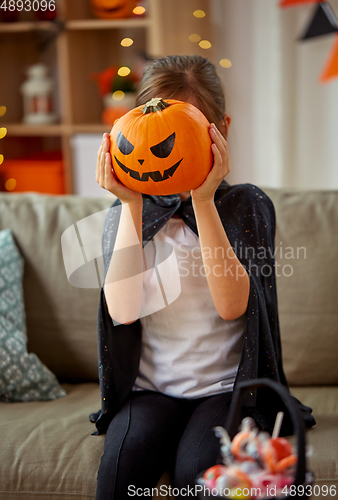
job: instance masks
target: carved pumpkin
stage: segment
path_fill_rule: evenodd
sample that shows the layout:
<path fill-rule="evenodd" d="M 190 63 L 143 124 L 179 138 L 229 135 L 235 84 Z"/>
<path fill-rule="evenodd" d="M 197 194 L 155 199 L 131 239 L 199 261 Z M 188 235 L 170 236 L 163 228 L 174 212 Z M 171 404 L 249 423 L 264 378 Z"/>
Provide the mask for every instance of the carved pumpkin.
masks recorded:
<path fill-rule="evenodd" d="M 91 7 L 94 15 L 99 18 L 104 19 L 126 18 L 133 16 L 133 10 L 137 4 L 137 0 L 91 0 Z"/>
<path fill-rule="evenodd" d="M 211 149 L 212 142 L 210 138 L 208 128 L 209 122 L 200 110 L 190 104 L 176 100 L 156 98 L 146 104 L 135 108 L 120 118 L 114 125 L 111 132 L 111 152 L 114 172 L 120 181 L 132 190 L 146 194 L 155 195 L 166 195 L 178 193 L 196 188 L 203 183 L 213 165 L 213 157 Z"/>

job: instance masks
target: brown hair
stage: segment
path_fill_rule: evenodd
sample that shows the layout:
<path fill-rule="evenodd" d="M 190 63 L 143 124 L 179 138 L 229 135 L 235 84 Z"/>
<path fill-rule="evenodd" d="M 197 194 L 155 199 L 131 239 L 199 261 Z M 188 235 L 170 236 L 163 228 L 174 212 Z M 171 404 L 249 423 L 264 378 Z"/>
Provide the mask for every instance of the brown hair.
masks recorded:
<path fill-rule="evenodd" d="M 225 125 L 226 137 L 228 132 L 226 123 L 224 119 L 225 109 L 225 97 L 222 83 L 216 72 L 215 66 L 207 59 L 201 56 L 195 55 L 171 55 L 152 61 L 147 65 L 140 83 L 138 89 L 136 101 L 136 106 L 142 105 L 149 101 L 155 97 L 184 100 L 191 96 L 195 97 L 199 107 L 210 123 L 213 122 L 221 130 L 222 125 Z"/>

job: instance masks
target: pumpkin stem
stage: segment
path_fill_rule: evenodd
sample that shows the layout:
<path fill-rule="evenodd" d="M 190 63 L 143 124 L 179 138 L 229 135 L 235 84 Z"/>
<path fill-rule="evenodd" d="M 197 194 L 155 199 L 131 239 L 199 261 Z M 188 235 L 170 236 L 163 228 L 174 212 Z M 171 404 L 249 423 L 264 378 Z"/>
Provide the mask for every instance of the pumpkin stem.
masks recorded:
<path fill-rule="evenodd" d="M 169 106 L 170 106 L 170 104 L 166 102 L 161 98 L 153 98 L 148 102 L 146 103 L 142 110 L 144 114 L 148 114 L 148 113 L 160 111 L 164 109 Z"/>

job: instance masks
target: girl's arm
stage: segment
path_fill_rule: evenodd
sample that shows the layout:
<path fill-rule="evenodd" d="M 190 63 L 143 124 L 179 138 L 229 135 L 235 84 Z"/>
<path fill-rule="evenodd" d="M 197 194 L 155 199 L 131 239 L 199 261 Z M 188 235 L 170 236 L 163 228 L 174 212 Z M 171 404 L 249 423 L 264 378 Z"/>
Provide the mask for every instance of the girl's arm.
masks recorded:
<path fill-rule="evenodd" d="M 122 203 L 120 219 L 114 249 L 106 276 L 104 286 L 104 291 L 109 313 L 112 318 L 122 324 L 130 324 L 138 319 L 142 307 L 143 273 L 144 269 L 143 264 L 142 233 L 142 213 L 143 201 L 139 202 L 129 203 Z"/>
<path fill-rule="evenodd" d="M 113 319 L 122 324 L 128 324 L 137 320 L 141 311 L 143 284 L 143 264 L 144 258 L 142 244 L 142 217 L 143 199 L 141 194 L 127 188 L 117 179 L 113 170 L 110 152 L 110 139 L 108 134 L 104 134 L 101 146 L 98 152 L 96 170 L 96 180 L 102 188 L 106 189 L 121 200 L 121 214 L 114 249 L 104 283 L 104 292 L 109 313 Z"/>
<path fill-rule="evenodd" d="M 228 320 L 234 320 L 246 312 L 248 302 L 250 287 L 250 279 L 245 269 L 238 259 L 230 244 L 217 210 L 213 199 L 204 201 L 193 200 L 193 205 L 199 236 L 204 268 L 210 291 L 216 310 L 223 319 Z"/>
<path fill-rule="evenodd" d="M 214 201 L 215 191 L 222 180 L 230 171 L 230 162 L 227 142 L 215 125 L 211 124 L 208 129 L 212 140 L 212 151 L 214 155 L 214 164 L 204 183 L 197 188 L 191 191 L 192 203 L 195 215 L 200 242 L 203 262 L 210 291 L 216 310 L 223 319 L 232 320 L 244 314 L 247 308 L 250 289 L 250 279 L 245 269 L 238 259 L 231 246 L 216 208 Z"/>

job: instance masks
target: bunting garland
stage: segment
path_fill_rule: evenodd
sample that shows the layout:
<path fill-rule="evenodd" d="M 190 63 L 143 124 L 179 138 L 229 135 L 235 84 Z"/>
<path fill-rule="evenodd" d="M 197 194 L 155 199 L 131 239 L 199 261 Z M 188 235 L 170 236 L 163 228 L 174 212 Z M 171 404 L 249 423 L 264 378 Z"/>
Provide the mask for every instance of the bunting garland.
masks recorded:
<path fill-rule="evenodd" d="M 319 82 L 324 83 L 338 76 L 338 34 L 336 34 L 335 37 L 335 41 L 332 48 L 323 70 L 319 78 Z"/>
<path fill-rule="evenodd" d="M 310 3 L 318 3 L 322 0 L 281 0 L 279 4 L 279 6 L 283 8 L 288 7 L 297 6 L 295 5 Z"/>
<path fill-rule="evenodd" d="M 318 0 L 281 0 L 279 4 L 280 8 L 286 8 L 302 4 L 317 3 L 314 13 L 303 35 L 297 40 L 300 41 L 333 33 L 336 33 L 335 40 L 328 58 L 318 81 L 321 83 L 325 83 L 330 80 L 338 77 L 338 20 L 334 12 L 328 3 L 329 2 Z"/>
<path fill-rule="evenodd" d="M 325 2 L 319 3 L 309 24 L 306 29 L 304 35 L 298 40 L 304 40 L 310 38 L 324 35 L 332 33 L 338 31 L 338 22 L 333 11 L 329 5 L 329 4 Z"/>

